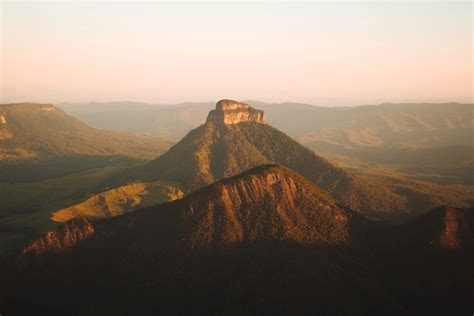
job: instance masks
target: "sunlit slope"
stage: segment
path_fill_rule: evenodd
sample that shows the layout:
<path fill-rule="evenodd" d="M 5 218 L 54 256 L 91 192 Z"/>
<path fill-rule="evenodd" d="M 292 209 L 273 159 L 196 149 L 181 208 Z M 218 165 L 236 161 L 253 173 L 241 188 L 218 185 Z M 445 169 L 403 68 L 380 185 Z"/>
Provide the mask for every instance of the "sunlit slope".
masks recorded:
<path fill-rule="evenodd" d="M 52 213 L 52 220 L 58 222 L 64 222 L 73 218 L 80 217 L 87 217 L 93 219 L 107 218 L 119 215 L 136 210 L 136 209 L 174 200 L 183 197 L 183 192 L 177 188 L 175 183 L 170 184 L 157 181 L 144 183 L 142 182 L 137 182 L 122 186 L 96 194 L 81 203 L 70 206 L 56 211 Z"/>

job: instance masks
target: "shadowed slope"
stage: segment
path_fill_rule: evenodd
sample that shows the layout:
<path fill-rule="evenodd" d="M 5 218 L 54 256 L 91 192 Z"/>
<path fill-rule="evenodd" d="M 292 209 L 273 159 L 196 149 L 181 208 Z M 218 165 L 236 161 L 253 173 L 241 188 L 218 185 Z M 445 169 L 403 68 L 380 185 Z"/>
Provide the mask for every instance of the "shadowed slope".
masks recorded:
<path fill-rule="evenodd" d="M 21 260 L 22 269 L 8 275 L 12 282 L 8 292 L 12 311 L 20 306 L 28 311 L 57 308 L 56 313 L 72 312 L 94 314 L 113 313 L 164 313 L 269 314 L 282 313 L 286 314 L 361 315 L 435 314 L 439 311 L 466 312 L 470 307 L 472 286 L 468 283 L 472 257 L 461 251 L 447 251 L 443 247 L 434 252 L 425 247 L 424 238 L 413 239 L 411 244 L 400 242 L 404 237 L 411 238 L 406 232 L 421 227 L 421 236 L 441 236 L 450 225 L 432 226 L 430 218 L 451 218 L 453 211 L 434 211 L 410 223 L 393 227 L 383 223 L 374 223 L 340 207 L 330 195 L 293 171 L 280 166 L 264 165 L 198 190 L 179 200 L 93 223 L 77 219 L 66 223 L 47 235 L 55 238 L 43 238 L 27 247 Z M 455 210 L 456 223 L 471 223 L 471 213 L 464 213 L 465 222 Z"/>
<path fill-rule="evenodd" d="M 360 231 L 366 223 L 356 214 L 342 209 L 331 196 L 291 170 L 276 165 L 264 165 L 229 179 L 225 179 L 195 192 L 179 200 L 93 223 L 76 219 L 66 223 L 47 235 L 56 237 L 57 241 L 44 237 L 25 248 L 22 264 L 25 268 L 17 275 L 9 293 L 23 308 L 54 307 L 61 311 L 88 312 L 94 314 L 117 312 L 189 313 L 193 312 L 235 314 L 241 313 L 254 314 L 281 312 L 313 313 L 315 308 L 323 312 L 336 311 L 362 315 L 368 307 L 381 311 L 398 309 L 378 287 L 354 249 L 349 250 L 356 237 L 352 231 Z M 55 304 L 50 304 L 47 297 L 55 297 Z M 81 301 L 74 300 L 81 292 Z"/>
<path fill-rule="evenodd" d="M 439 315 L 452 314 L 460 315 L 470 313 L 474 307 L 474 288 L 472 282 L 474 276 L 472 268 L 474 264 L 474 209 L 460 209 L 449 207 L 440 207 L 432 210 L 412 221 L 395 227 L 384 226 L 375 234 L 373 240 L 377 245 L 375 249 L 376 255 L 373 266 L 381 283 L 398 301 L 402 302 L 406 309 L 412 311 L 413 315 Z"/>
<path fill-rule="evenodd" d="M 404 225 L 399 234 L 402 244 L 410 244 L 412 248 L 425 248 L 435 250 L 452 250 L 450 251 L 461 250 L 474 249 L 474 209 L 462 209 L 444 206 L 432 210 L 413 221 Z"/>

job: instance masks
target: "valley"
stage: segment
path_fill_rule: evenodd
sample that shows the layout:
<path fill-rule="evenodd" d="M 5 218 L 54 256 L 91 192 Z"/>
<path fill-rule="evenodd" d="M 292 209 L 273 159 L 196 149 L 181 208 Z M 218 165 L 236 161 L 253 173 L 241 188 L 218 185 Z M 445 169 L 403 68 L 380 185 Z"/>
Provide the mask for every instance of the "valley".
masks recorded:
<path fill-rule="evenodd" d="M 34 163 L 14 163 L 5 160 L 1 168 L 0 198 L 4 201 L 0 207 L 2 234 L 0 248 L 5 253 L 12 251 L 34 237 L 56 226 L 55 222 L 61 222 L 80 216 L 100 218 L 118 215 L 144 207 L 175 199 L 220 179 L 238 174 L 250 168 L 267 163 L 278 163 L 296 170 L 334 195 L 339 202 L 368 216 L 393 221 L 402 221 L 440 205 L 449 205 L 463 208 L 473 205 L 474 188 L 461 184 L 439 184 L 426 174 L 385 163 L 376 163 L 377 159 L 361 158 L 356 154 L 347 153 L 341 154 L 319 150 L 316 155 L 283 133 L 263 122 L 263 116 L 256 124 L 251 117 L 245 122 L 247 108 L 238 109 L 243 103 L 229 101 L 229 109 L 220 108 L 224 116 L 209 116 L 205 124 L 193 130 L 161 157 L 148 161 L 136 156 L 90 156 L 79 147 L 70 148 L 81 153 L 61 157 L 60 150 L 52 157 L 47 156 Z M 29 119 L 41 115 L 43 121 L 60 123 L 54 130 L 60 130 L 69 120 L 88 133 L 101 133 L 52 108 L 44 114 L 31 105 L 15 105 L 14 110 L 24 114 L 18 117 Z M 287 114 L 285 107 L 308 110 L 302 105 L 277 105 L 274 120 L 280 115 Z M 52 125 L 41 125 L 41 120 L 36 124 L 45 131 L 43 137 L 48 140 L 48 130 Z M 205 105 L 187 105 L 192 111 L 206 109 Z M 128 104 L 111 104 L 118 111 L 128 108 Z M 229 124 L 224 122 L 226 115 L 239 120 Z M 10 119 L 10 130 L 22 131 L 20 127 L 12 127 L 15 121 Z M 417 159 L 415 155 L 408 155 L 414 165 Z M 463 154 L 451 158 L 470 159 Z M 159 150 L 144 146 L 142 150 Z M 24 137 L 16 142 L 29 142 Z M 18 119 L 19 126 L 27 124 Z M 170 144 L 161 139 L 159 144 Z M 390 155 L 393 161 L 397 161 L 396 156 Z M 54 119 L 43 117 L 52 114 Z M 470 175 L 464 173 L 464 177 L 470 179 Z M 146 109 L 154 108 L 149 104 Z M 432 163 L 436 165 L 440 158 Z M 91 110 L 86 106 L 84 111 Z"/>

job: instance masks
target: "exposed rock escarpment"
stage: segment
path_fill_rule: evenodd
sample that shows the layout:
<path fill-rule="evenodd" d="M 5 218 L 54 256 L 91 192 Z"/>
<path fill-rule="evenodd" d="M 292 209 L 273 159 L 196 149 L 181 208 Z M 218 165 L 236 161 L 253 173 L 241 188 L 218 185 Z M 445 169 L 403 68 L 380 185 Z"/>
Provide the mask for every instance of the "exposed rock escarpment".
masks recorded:
<path fill-rule="evenodd" d="M 224 245 L 265 240 L 283 240 L 303 244 L 347 244 L 351 242 L 349 231 L 350 215 L 336 204 L 333 198 L 326 192 L 321 190 L 309 181 L 284 167 L 273 165 L 265 165 L 253 169 L 240 175 L 220 181 L 193 194 L 188 199 L 188 203 L 183 213 L 183 218 L 192 223 L 193 231 L 180 240 L 192 248 L 205 248 Z"/>
<path fill-rule="evenodd" d="M 417 249 L 421 247 L 432 249 L 449 250 L 459 250 L 472 249 L 474 246 L 474 209 L 463 209 L 444 206 L 432 210 L 418 218 L 412 222 L 406 224 L 404 228 L 401 232 L 401 239 L 403 244 L 409 245 L 409 247 Z"/>
<path fill-rule="evenodd" d="M 95 231 L 93 224 L 88 218 L 76 218 L 65 223 L 54 230 L 50 231 L 40 238 L 34 241 L 24 248 L 23 254 L 39 254 L 45 252 L 60 252 L 72 247 L 78 242 L 92 235 Z"/>
<path fill-rule="evenodd" d="M 434 244 L 441 248 L 446 249 L 460 249 L 468 245 L 474 244 L 474 237 L 471 230 L 469 226 L 469 222 L 467 219 L 467 215 L 465 210 L 458 209 L 452 208 L 444 208 L 443 211 L 444 214 L 442 222 L 443 226 L 437 237 L 434 239 Z"/>
<path fill-rule="evenodd" d="M 256 109 L 247 104 L 231 100 L 220 100 L 216 105 L 216 109 L 211 111 L 208 115 L 207 122 L 221 123 L 226 124 L 237 124 L 243 122 L 251 122 L 264 123 L 264 111 Z"/>

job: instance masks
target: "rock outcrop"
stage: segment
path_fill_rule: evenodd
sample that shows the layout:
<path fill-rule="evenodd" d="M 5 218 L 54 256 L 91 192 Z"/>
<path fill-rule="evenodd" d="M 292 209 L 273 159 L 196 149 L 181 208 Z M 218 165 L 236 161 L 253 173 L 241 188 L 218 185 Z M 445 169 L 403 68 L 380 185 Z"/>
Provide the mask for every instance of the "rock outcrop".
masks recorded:
<path fill-rule="evenodd" d="M 473 249 L 474 245 L 474 209 L 465 209 L 443 206 L 434 209 L 421 216 L 412 222 L 405 224 L 400 233 L 401 246 L 411 249 L 418 249 L 423 248 L 443 250 L 459 250 Z"/>
<path fill-rule="evenodd" d="M 207 122 L 221 123 L 226 124 L 237 124 L 243 122 L 251 122 L 264 123 L 264 111 L 256 109 L 247 104 L 231 100 L 220 100 L 216 105 L 216 109 L 209 112 L 207 119 Z"/>
<path fill-rule="evenodd" d="M 60 252 L 72 247 L 78 242 L 91 236 L 95 231 L 92 221 L 86 218 L 77 218 L 67 222 L 55 229 L 50 231 L 40 238 L 26 246 L 23 250 L 23 254 L 40 254 L 46 252 Z"/>

